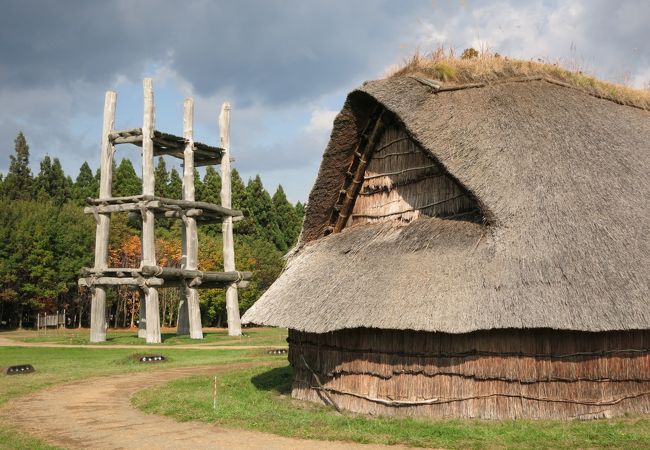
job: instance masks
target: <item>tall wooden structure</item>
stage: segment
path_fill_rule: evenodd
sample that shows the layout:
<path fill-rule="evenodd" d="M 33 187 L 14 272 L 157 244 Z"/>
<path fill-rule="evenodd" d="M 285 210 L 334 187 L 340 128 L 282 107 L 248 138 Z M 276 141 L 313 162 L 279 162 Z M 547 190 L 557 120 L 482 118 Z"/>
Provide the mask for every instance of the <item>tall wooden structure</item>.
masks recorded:
<path fill-rule="evenodd" d="M 198 289 L 207 288 L 226 288 L 229 335 L 241 335 L 241 330 L 236 287 L 252 277 L 249 272 L 240 272 L 235 270 L 232 220 L 242 217 L 242 212 L 231 209 L 229 134 L 230 105 L 224 102 L 220 117 L 221 147 L 214 147 L 193 141 L 193 99 L 186 99 L 184 103 L 183 136 L 179 137 L 156 130 L 152 79 L 146 78 L 144 82 L 144 113 L 143 128 L 115 131 L 116 92 L 106 92 L 102 135 L 99 198 L 86 200 L 89 205 L 83 210 L 94 215 L 97 223 L 94 268 L 83 268 L 79 284 L 92 289 L 91 321 L 91 342 L 106 341 L 106 287 L 125 285 L 141 289 L 144 294 L 141 298 L 139 337 L 146 337 L 146 343 L 161 343 L 158 292 L 160 287 L 181 286 L 182 297 L 179 309 L 178 334 L 189 334 L 192 339 L 202 339 L 202 333 Z M 118 212 L 140 212 L 142 219 L 142 260 L 140 268 L 108 267 L 108 254 L 111 214 Z M 142 148 L 142 195 L 128 197 L 113 197 L 111 191 L 113 159 L 115 144 L 133 144 Z M 182 268 L 170 268 L 157 265 L 155 247 L 155 216 L 182 220 Z M 206 272 L 198 270 L 198 247 L 197 222 L 223 222 L 224 272 Z M 162 198 L 155 195 L 154 160 L 155 156 L 172 156 L 183 160 L 183 199 Z M 222 164 L 222 206 L 195 200 L 194 175 L 195 167 Z"/>

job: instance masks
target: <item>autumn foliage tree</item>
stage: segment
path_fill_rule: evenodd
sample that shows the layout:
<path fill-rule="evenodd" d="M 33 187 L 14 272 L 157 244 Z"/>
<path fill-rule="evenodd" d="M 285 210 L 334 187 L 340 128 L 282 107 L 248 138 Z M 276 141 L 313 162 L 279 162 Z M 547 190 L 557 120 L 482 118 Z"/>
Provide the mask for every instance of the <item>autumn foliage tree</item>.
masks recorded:
<path fill-rule="evenodd" d="M 77 288 L 79 268 L 93 265 L 94 233 L 93 215 L 84 215 L 82 208 L 86 198 L 97 196 L 99 185 L 98 174 L 84 161 L 74 181 L 64 173 L 61 162 L 56 158 L 44 157 L 40 162 L 40 170 L 34 178 L 29 164 L 30 156 L 26 137 L 20 132 L 15 141 L 8 174 L 0 174 L 0 256 L 0 326 L 20 326 L 33 320 L 37 312 L 66 309 L 73 325 L 87 325 L 90 291 Z M 248 288 L 240 290 L 240 308 L 245 311 L 270 285 L 283 268 L 282 255 L 296 243 L 305 209 L 302 204 L 291 205 L 281 187 L 271 196 L 258 176 L 244 182 L 236 169 L 232 175 L 233 208 L 244 211 L 245 218 L 235 224 L 236 263 L 239 270 L 254 272 Z M 138 268 L 141 260 L 140 221 L 138 213 L 112 215 L 110 242 L 109 266 Z M 126 327 L 135 325 L 138 319 L 140 290 L 121 287 L 108 292 L 109 325 Z M 157 262 L 162 266 L 177 267 L 181 266 L 181 225 L 179 221 L 168 219 L 157 222 Z M 199 270 L 223 270 L 221 224 L 202 225 L 199 231 L 200 251 Z M 141 180 L 130 161 L 124 158 L 113 167 L 113 192 L 116 197 L 141 194 Z M 225 295 L 222 289 L 201 291 L 200 301 L 204 325 L 225 325 Z M 208 166 L 202 173 L 195 171 L 196 199 L 220 204 L 221 177 L 216 169 Z M 156 167 L 157 182 L 155 190 L 158 195 L 181 198 L 182 180 L 177 167 L 168 168 L 162 157 Z M 180 295 L 178 288 L 163 288 L 160 295 L 162 323 L 175 326 Z"/>

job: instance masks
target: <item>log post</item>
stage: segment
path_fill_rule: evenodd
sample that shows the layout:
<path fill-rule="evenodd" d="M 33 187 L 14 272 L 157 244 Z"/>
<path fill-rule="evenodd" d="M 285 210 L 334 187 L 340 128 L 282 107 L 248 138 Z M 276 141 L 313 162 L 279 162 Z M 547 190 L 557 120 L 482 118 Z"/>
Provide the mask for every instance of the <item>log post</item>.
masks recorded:
<path fill-rule="evenodd" d="M 193 112 L 194 108 L 193 99 L 186 99 L 184 103 L 183 129 L 184 137 L 187 143 L 184 152 L 183 175 L 183 201 L 195 201 L 194 170 Z M 198 266 L 198 239 L 196 218 L 184 215 L 183 219 L 184 269 L 197 270 Z M 198 289 L 188 286 L 184 290 L 190 337 L 192 339 L 203 339 Z"/>
<path fill-rule="evenodd" d="M 146 300 L 144 291 L 140 289 L 139 294 L 139 298 L 138 321 L 138 338 L 146 339 L 147 336 L 146 331 Z"/>
<path fill-rule="evenodd" d="M 176 335 L 188 335 L 190 327 L 189 322 L 188 300 L 187 298 L 188 296 L 183 286 L 181 286 L 179 290 L 179 300 L 177 322 L 177 328 Z M 183 241 L 183 259 L 181 263 L 183 266 L 186 253 L 186 248 Z M 184 228 L 183 226 L 183 237 L 184 235 Z"/>
<path fill-rule="evenodd" d="M 99 197 L 103 199 L 111 197 L 112 171 L 112 164 L 114 149 L 109 139 L 109 135 L 114 129 L 115 122 L 116 92 L 108 91 L 105 96 L 102 137 L 101 143 L 100 184 Z M 91 321 L 90 342 L 106 342 L 106 292 L 104 287 L 94 287 L 92 291 L 91 310 Z M 95 257 L 94 268 L 99 270 L 108 267 L 108 250 L 110 227 L 110 213 L 98 213 L 97 217 L 95 245 Z"/>
<path fill-rule="evenodd" d="M 153 86 L 151 78 L 145 78 L 143 83 L 144 93 L 144 115 L 142 133 L 143 137 L 142 152 L 142 165 L 143 195 L 155 195 L 154 162 L 154 146 L 153 139 L 155 119 L 154 105 Z M 146 334 L 146 343 L 161 343 L 159 309 L 158 290 L 153 287 L 145 288 Z M 142 250 L 143 256 L 142 265 L 156 265 L 154 211 L 148 208 L 143 211 L 142 240 Z"/>
<path fill-rule="evenodd" d="M 221 166 L 222 176 L 221 201 L 222 207 L 231 208 L 231 171 L 230 148 L 230 104 L 226 101 L 222 106 L 221 112 L 219 118 L 221 145 L 223 152 Z M 228 323 L 228 332 L 230 336 L 241 336 L 241 323 L 239 311 L 237 285 L 236 283 L 232 283 L 226 289 L 226 304 Z M 226 217 L 223 222 L 222 230 L 223 240 L 224 272 L 235 271 L 234 245 L 233 234 L 233 222 L 232 217 Z"/>

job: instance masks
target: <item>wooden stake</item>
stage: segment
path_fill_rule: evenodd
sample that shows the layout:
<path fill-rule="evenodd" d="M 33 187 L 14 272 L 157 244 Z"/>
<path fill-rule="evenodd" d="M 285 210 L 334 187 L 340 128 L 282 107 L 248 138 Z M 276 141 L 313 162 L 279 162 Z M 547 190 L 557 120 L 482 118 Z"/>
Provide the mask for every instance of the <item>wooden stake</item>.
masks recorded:
<path fill-rule="evenodd" d="M 230 138 L 230 104 L 226 101 L 222 106 L 219 119 L 221 143 L 223 149 L 223 153 L 221 165 L 222 177 L 221 199 L 222 207 L 231 208 L 231 183 Z M 228 332 L 230 336 L 241 336 L 241 324 L 238 301 L 237 285 L 233 283 L 226 288 L 226 303 L 228 323 Z M 222 231 L 223 239 L 224 271 L 235 271 L 234 247 L 232 217 L 224 218 Z"/>
<path fill-rule="evenodd" d="M 99 194 L 100 198 L 107 198 L 111 196 L 112 173 L 112 165 L 114 149 L 109 140 L 109 135 L 114 129 L 115 124 L 116 92 L 108 91 L 105 96 L 101 150 L 100 173 L 100 189 Z M 91 323 L 90 342 L 106 342 L 106 292 L 104 287 L 96 287 L 92 290 L 91 313 Z M 108 266 L 108 250 L 110 227 L 110 213 L 97 215 L 95 250 L 95 269 L 101 269 Z"/>
<path fill-rule="evenodd" d="M 213 383 L 213 410 L 217 411 L 216 410 L 217 402 L 217 378 L 218 377 L 214 376 Z"/>
<path fill-rule="evenodd" d="M 193 119 L 194 107 L 192 99 L 186 99 L 184 103 L 183 130 L 184 138 L 187 142 L 184 152 L 183 193 L 183 201 L 195 201 L 194 170 L 194 152 L 193 129 Z M 198 267 L 198 239 L 196 219 L 186 215 L 183 219 L 183 239 L 185 254 L 183 269 L 196 270 Z M 203 339 L 201 321 L 201 317 L 199 303 L 199 294 L 197 289 L 188 286 L 184 291 L 185 297 L 187 304 L 187 310 L 190 339 Z"/>
<path fill-rule="evenodd" d="M 153 141 L 155 118 L 154 105 L 153 86 L 151 78 L 145 78 L 143 83 L 144 93 L 144 106 L 142 158 L 143 190 L 143 195 L 154 195 L 155 180 L 154 175 L 154 146 Z M 161 343 L 158 292 L 156 288 L 151 287 L 145 290 L 146 316 L 146 343 Z M 142 238 L 143 265 L 156 265 L 154 211 L 147 209 L 143 213 Z"/>

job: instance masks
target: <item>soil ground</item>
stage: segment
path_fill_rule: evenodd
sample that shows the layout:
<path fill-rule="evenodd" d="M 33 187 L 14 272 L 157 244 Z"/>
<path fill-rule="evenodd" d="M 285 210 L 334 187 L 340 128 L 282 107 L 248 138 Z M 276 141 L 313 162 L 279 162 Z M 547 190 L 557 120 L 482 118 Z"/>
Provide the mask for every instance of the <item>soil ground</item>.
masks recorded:
<path fill-rule="evenodd" d="M 224 371 L 249 366 L 251 362 L 207 367 L 178 368 L 87 379 L 53 387 L 11 400 L 0 407 L 0 422 L 22 432 L 28 433 L 48 443 L 65 448 L 122 449 L 132 448 L 167 449 L 189 448 L 198 449 L 319 449 L 398 448 L 394 446 L 388 447 L 363 445 L 346 442 L 315 441 L 287 438 L 259 432 L 229 429 L 216 425 L 194 422 L 178 422 L 170 418 L 146 414 L 131 406 L 130 397 L 138 390 L 178 378 L 195 375 L 217 374 Z M 0 337 L 0 346 L 51 347 L 70 347 L 72 346 L 48 343 L 22 343 Z M 78 347 L 113 348 L 118 346 L 103 347 L 82 345 Z M 197 349 L 203 346 L 192 345 L 187 348 Z M 219 347 L 212 345 L 204 348 L 214 349 Z M 178 350 L 182 345 L 169 346 Z M 126 348 L 139 348 L 129 344 Z"/>

